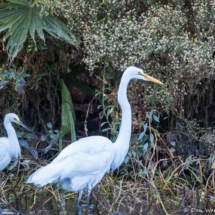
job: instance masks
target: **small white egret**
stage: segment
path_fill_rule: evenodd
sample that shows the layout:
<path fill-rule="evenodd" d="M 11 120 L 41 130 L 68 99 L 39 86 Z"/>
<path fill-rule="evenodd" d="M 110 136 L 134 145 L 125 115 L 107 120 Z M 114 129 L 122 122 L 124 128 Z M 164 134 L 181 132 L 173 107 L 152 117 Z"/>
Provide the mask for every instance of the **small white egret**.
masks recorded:
<path fill-rule="evenodd" d="M 4 118 L 4 126 L 6 130 L 8 137 L 4 137 L 0 138 L 0 171 L 1 171 L 6 167 L 7 167 L 9 163 L 10 163 L 12 158 L 15 158 L 16 160 L 13 166 L 15 166 L 18 160 L 18 156 L 19 158 L 21 155 L 21 151 L 17 136 L 14 127 L 12 126 L 12 122 L 16 123 L 22 126 L 27 130 L 30 131 L 19 119 L 19 118 L 16 114 L 12 113 L 8 113 L 10 114 L 6 114 Z"/>
<path fill-rule="evenodd" d="M 132 123 L 132 118 L 131 107 L 127 98 L 127 87 L 131 79 L 140 79 L 146 81 L 151 81 L 162 85 L 163 83 L 145 74 L 142 69 L 134 67 L 130 67 L 125 70 L 121 80 L 118 92 L 118 101 L 122 110 L 122 121 L 118 137 L 115 143 L 112 143 L 108 138 L 100 136 L 95 136 L 83 138 L 71 144 L 62 150 L 58 156 L 48 165 L 39 169 L 30 176 L 27 183 L 34 183 L 35 185 L 40 187 L 50 183 L 61 182 L 63 189 L 70 191 L 79 191 L 78 206 L 80 206 L 81 197 L 84 190 L 88 190 L 87 206 L 89 204 L 91 189 L 96 186 L 100 182 L 106 172 L 107 173 L 111 169 L 113 170 L 119 167 L 122 163 L 128 151 L 130 142 Z"/>

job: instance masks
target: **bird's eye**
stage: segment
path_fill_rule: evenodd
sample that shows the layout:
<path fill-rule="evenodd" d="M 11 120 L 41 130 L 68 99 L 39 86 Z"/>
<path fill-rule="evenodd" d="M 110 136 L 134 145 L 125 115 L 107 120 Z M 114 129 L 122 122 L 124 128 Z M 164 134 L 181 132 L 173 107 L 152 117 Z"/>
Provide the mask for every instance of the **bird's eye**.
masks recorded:
<path fill-rule="evenodd" d="M 15 117 L 14 120 L 14 121 L 18 122 L 19 120 L 18 121 Z"/>

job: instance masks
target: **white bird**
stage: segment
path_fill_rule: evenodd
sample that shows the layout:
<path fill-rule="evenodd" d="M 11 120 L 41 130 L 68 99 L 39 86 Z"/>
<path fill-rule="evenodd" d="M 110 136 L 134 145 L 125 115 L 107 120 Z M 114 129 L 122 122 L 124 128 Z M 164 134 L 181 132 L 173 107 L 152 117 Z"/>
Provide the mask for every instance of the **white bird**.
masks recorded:
<path fill-rule="evenodd" d="M 62 150 L 58 156 L 48 165 L 39 169 L 30 176 L 27 183 L 33 183 L 37 186 L 41 187 L 51 183 L 61 182 L 63 189 L 70 191 L 79 191 L 78 206 L 80 206 L 81 197 L 84 190 L 88 190 L 87 207 L 89 204 L 91 189 L 96 186 L 100 182 L 104 175 L 106 173 L 110 171 L 110 169 L 115 170 L 121 165 L 128 151 L 130 142 L 132 125 L 132 118 L 131 107 L 127 98 L 127 87 L 131 79 L 140 79 L 146 81 L 151 81 L 162 85 L 163 83 L 145 74 L 142 69 L 134 67 L 130 67 L 125 70 L 121 80 L 118 92 L 118 101 L 122 110 L 122 121 L 118 137 L 114 144 L 108 138 L 100 136 L 95 136 L 83 138 L 71 144 Z"/>
<path fill-rule="evenodd" d="M 7 167 L 10 162 L 11 162 L 12 158 L 14 158 L 16 159 L 12 167 L 16 165 L 19 157 L 21 156 L 21 151 L 17 136 L 14 127 L 12 126 L 12 122 L 16 123 L 22 126 L 27 130 L 30 131 L 19 119 L 19 118 L 16 114 L 12 113 L 8 113 L 10 114 L 6 114 L 4 118 L 4 126 L 6 130 L 8 137 L 4 137 L 0 138 L 0 171 L 1 171 L 6 167 Z"/>

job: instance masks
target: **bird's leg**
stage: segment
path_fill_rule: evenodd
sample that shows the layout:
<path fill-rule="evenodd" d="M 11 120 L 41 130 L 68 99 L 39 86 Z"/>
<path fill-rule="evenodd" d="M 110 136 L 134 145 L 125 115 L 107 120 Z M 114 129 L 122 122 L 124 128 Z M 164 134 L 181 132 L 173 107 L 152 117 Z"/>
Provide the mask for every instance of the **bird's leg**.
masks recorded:
<path fill-rule="evenodd" d="M 83 191 L 79 191 L 79 195 L 78 202 L 77 206 L 80 207 L 80 203 L 82 196 Z"/>
<path fill-rule="evenodd" d="M 88 189 L 87 204 L 88 207 L 90 202 L 91 189 Z"/>

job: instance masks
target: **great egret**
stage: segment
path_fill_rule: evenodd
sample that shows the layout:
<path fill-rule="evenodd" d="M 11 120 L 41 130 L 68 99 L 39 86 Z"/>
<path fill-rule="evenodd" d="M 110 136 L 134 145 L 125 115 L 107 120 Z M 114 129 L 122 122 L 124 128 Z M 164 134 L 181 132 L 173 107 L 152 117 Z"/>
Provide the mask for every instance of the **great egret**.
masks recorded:
<path fill-rule="evenodd" d="M 13 165 L 14 167 L 16 164 L 19 156 L 20 158 L 21 154 L 21 151 L 17 136 L 15 130 L 12 125 L 12 122 L 16 123 L 22 126 L 27 130 L 30 131 L 19 119 L 19 118 L 16 114 L 12 113 L 8 113 L 10 114 L 6 114 L 4 118 L 4 126 L 6 130 L 8 137 L 4 137 L 0 138 L 0 171 L 1 171 L 6 167 L 7 167 L 9 163 L 10 163 L 12 158 L 15 158 L 16 160 Z"/>
<path fill-rule="evenodd" d="M 86 189 L 88 190 L 87 207 L 89 204 L 91 189 L 96 186 L 100 182 L 106 172 L 107 173 L 111 169 L 113 170 L 119 167 L 122 163 L 128 151 L 130 142 L 132 123 L 132 118 L 131 107 L 127 98 L 127 87 L 131 79 L 140 79 L 146 81 L 151 81 L 162 85 L 163 83 L 145 74 L 142 69 L 134 67 L 130 67 L 125 70 L 121 80 L 118 92 L 118 101 L 122 110 L 122 121 L 118 137 L 115 143 L 112 143 L 108 138 L 100 136 L 95 136 L 83 138 L 71 144 L 62 150 L 58 156 L 48 165 L 39 169 L 31 175 L 27 182 L 28 183 L 33 183 L 37 186 L 41 187 L 50 183 L 61 182 L 63 189 L 70 191 L 79 191 L 78 205 L 79 207 L 83 191 Z"/>

